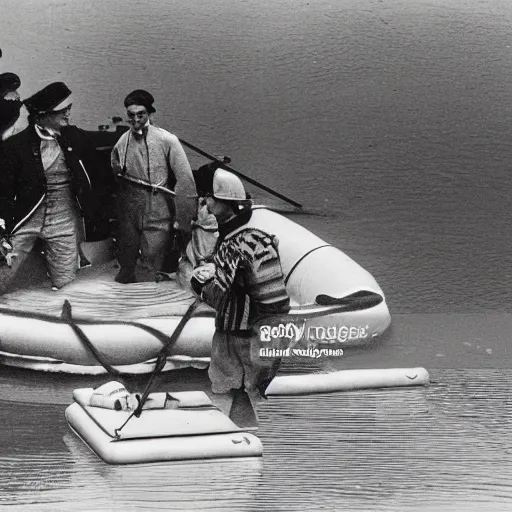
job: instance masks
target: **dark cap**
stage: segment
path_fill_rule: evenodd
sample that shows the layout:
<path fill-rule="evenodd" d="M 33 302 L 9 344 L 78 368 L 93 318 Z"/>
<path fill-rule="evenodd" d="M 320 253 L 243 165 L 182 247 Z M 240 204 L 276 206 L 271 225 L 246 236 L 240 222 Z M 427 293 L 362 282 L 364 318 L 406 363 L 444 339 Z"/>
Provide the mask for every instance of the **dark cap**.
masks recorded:
<path fill-rule="evenodd" d="M 43 113 L 59 110 L 65 107 L 66 100 L 70 97 L 71 93 L 70 89 L 62 82 L 56 82 L 50 84 L 32 96 L 24 100 L 24 102 L 30 114 Z"/>
<path fill-rule="evenodd" d="M 21 83 L 19 76 L 14 73 L 8 72 L 0 74 L 0 97 L 2 97 L 9 92 L 14 92 L 20 87 Z"/>
<path fill-rule="evenodd" d="M 145 107 L 150 114 L 156 112 L 155 108 L 153 106 L 154 101 L 154 97 L 148 92 L 141 89 L 132 91 L 125 99 L 124 102 L 124 106 L 127 108 L 132 105 L 140 105 Z"/>

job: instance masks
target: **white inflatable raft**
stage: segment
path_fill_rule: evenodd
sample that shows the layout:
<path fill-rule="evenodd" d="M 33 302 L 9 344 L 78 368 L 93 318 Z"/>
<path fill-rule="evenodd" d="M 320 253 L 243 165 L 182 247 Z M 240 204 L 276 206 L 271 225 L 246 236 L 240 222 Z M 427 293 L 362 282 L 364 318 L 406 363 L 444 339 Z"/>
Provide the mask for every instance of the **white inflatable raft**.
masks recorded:
<path fill-rule="evenodd" d="M 185 408 L 144 410 L 138 418 L 134 416 L 120 429 L 132 413 L 125 411 L 119 411 L 89 406 L 94 389 L 76 389 L 73 394 L 75 402 L 66 409 L 65 416 L 72 430 L 104 461 L 111 464 L 124 464 L 179 460 L 244 457 L 261 456 L 262 452 L 261 442 L 256 436 L 237 427 L 232 421 L 213 405 L 204 392 L 189 392 L 173 393 L 173 397 L 179 400 L 195 395 L 202 395 L 205 405 Z"/>
<path fill-rule="evenodd" d="M 263 450 L 260 440 L 254 435 L 239 428 L 226 416 L 216 408 L 204 392 L 198 391 L 172 393 L 172 398 L 182 402 L 185 407 L 173 409 L 155 409 L 143 410 L 139 418 L 133 417 L 125 424 L 131 413 L 91 406 L 92 388 L 74 390 L 73 395 L 75 402 L 66 409 L 66 418 L 73 431 L 105 462 L 113 464 L 122 464 L 195 459 L 261 456 Z M 398 369 L 381 369 L 340 371 L 327 374 L 314 374 L 276 377 L 267 389 L 267 395 L 291 395 L 367 389 L 425 385 L 429 385 L 429 373 L 423 368 Z M 186 403 L 195 405 L 187 407 Z"/>
<path fill-rule="evenodd" d="M 88 349 L 76 336 L 66 321 L 60 317 L 65 299 L 71 303 L 74 320 L 107 362 L 124 373 L 146 373 L 152 370 L 152 363 L 162 347 L 162 334 L 170 337 L 194 298 L 190 292 L 180 289 L 175 282 L 120 284 L 114 282 L 115 264 L 98 249 L 106 243 L 85 246 L 87 255 L 94 264 L 91 268 L 80 271 L 77 280 L 56 293 L 48 285 L 19 290 L 0 297 L 0 358 L 4 364 L 40 370 L 89 374 L 104 373 L 103 369 Z M 307 332 L 332 348 L 370 342 L 386 330 L 391 321 L 383 292 L 373 277 L 353 260 L 306 229 L 285 217 L 263 208 L 256 208 L 250 223 L 277 236 L 282 264 L 293 308 L 283 321 L 305 327 Z M 167 369 L 186 366 L 204 366 L 208 364 L 214 325 L 214 311 L 205 306 L 194 313 L 173 347 Z M 321 339 L 334 333 L 337 339 Z"/>

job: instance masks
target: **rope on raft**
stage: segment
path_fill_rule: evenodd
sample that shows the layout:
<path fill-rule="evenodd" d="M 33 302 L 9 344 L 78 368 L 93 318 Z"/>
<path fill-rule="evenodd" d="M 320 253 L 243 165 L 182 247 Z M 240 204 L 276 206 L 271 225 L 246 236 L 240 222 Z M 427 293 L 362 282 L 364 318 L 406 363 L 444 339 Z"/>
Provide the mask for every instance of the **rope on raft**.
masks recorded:
<path fill-rule="evenodd" d="M 121 377 L 121 372 L 110 365 L 103 357 L 78 325 L 72 320 L 72 308 L 69 301 L 65 299 L 62 310 L 61 317 L 72 329 L 78 338 L 88 349 L 109 374 L 115 377 Z"/>
<path fill-rule="evenodd" d="M 144 405 L 147 400 L 152 385 L 157 375 L 162 371 L 165 366 L 169 351 L 178 339 L 187 323 L 192 316 L 200 302 L 197 298 L 189 307 L 170 337 L 154 329 L 148 329 L 164 344 L 158 355 L 154 369 L 147 384 L 145 389 L 140 398 L 137 396 L 139 403 L 137 407 L 130 415 L 120 428 L 115 430 L 116 437 L 120 438 L 120 431 L 123 429 L 133 416 L 140 417 Z M 103 357 L 79 326 L 73 321 L 72 314 L 72 308 L 69 301 L 65 300 L 63 306 L 61 316 L 64 321 L 70 326 L 78 338 L 89 350 L 97 360 L 111 376 L 118 378 L 122 376 L 121 372 L 109 364 Z"/>
<path fill-rule="evenodd" d="M 200 302 L 197 298 L 189 307 L 170 337 L 159 353 L 154 369 L 150 377 L 145 389 L 140 398 L 138 398 L 139 402 L 138 406 L 130 415 L 120 428 L 115 430 L 115 436 L 119 439 L 121 431 L 131 419 L 133 417 L 140 417 L 144 405 L 149 395 L 150 390 L 156 376 L 161 372 L 165 365 L 169 350 L 181 334 L 185 326 L 193 314 Z"/>

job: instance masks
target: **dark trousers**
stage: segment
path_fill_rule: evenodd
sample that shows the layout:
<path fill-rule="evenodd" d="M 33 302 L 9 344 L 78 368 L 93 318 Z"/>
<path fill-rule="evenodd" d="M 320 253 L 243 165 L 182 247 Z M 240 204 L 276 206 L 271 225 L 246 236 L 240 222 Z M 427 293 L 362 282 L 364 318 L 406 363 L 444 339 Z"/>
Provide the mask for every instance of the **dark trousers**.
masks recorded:
<path fill-rule="evenodd" d="M 155 280 L 157 272 L 161 270 L 169 243 L 171 229 L 174 218 L 173 211 L 172 198 L 161 192 L 154 193 L 149 189 L 128 183 L 121 183 L 118 199 L 118 215 L 119 223 L 117 233 L 117 258 L 124 273 L 134 273 L 139 257 L 144 275 L 143 280 Z"/>

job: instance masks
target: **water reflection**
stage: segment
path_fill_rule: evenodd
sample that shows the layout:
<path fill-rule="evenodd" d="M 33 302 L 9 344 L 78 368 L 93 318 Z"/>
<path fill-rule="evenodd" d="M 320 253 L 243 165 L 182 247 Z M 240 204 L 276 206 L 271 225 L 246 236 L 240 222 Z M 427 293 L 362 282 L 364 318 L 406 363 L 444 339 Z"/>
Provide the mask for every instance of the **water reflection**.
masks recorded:
<path fill-rule="evenodd" d="M 62 405 L 1 403 L 2 430 L 0 437 L 3 448 L 0 464 L 5 469 L 0 477 L 1 503 L 16 505 L 21 510 L 50 510 L 49 501 L 58 510 L 73 502 L 73 510 L 190 510 L 313 510 L 326 509 L 398 511 L 435 504 L 441 508 L 464 503 L 467 510 L 512 503 L 512 465 L 510 417 L 512 402 L 510 398 L 510 375 L 502 370 L 433 370 L 431 387 L 358 391 L 303 397 L 275 397 L 262 404 L 260 437 L 264 447 L 263 458 L 113 466 L 103 463 L 67 428 Z"/>

